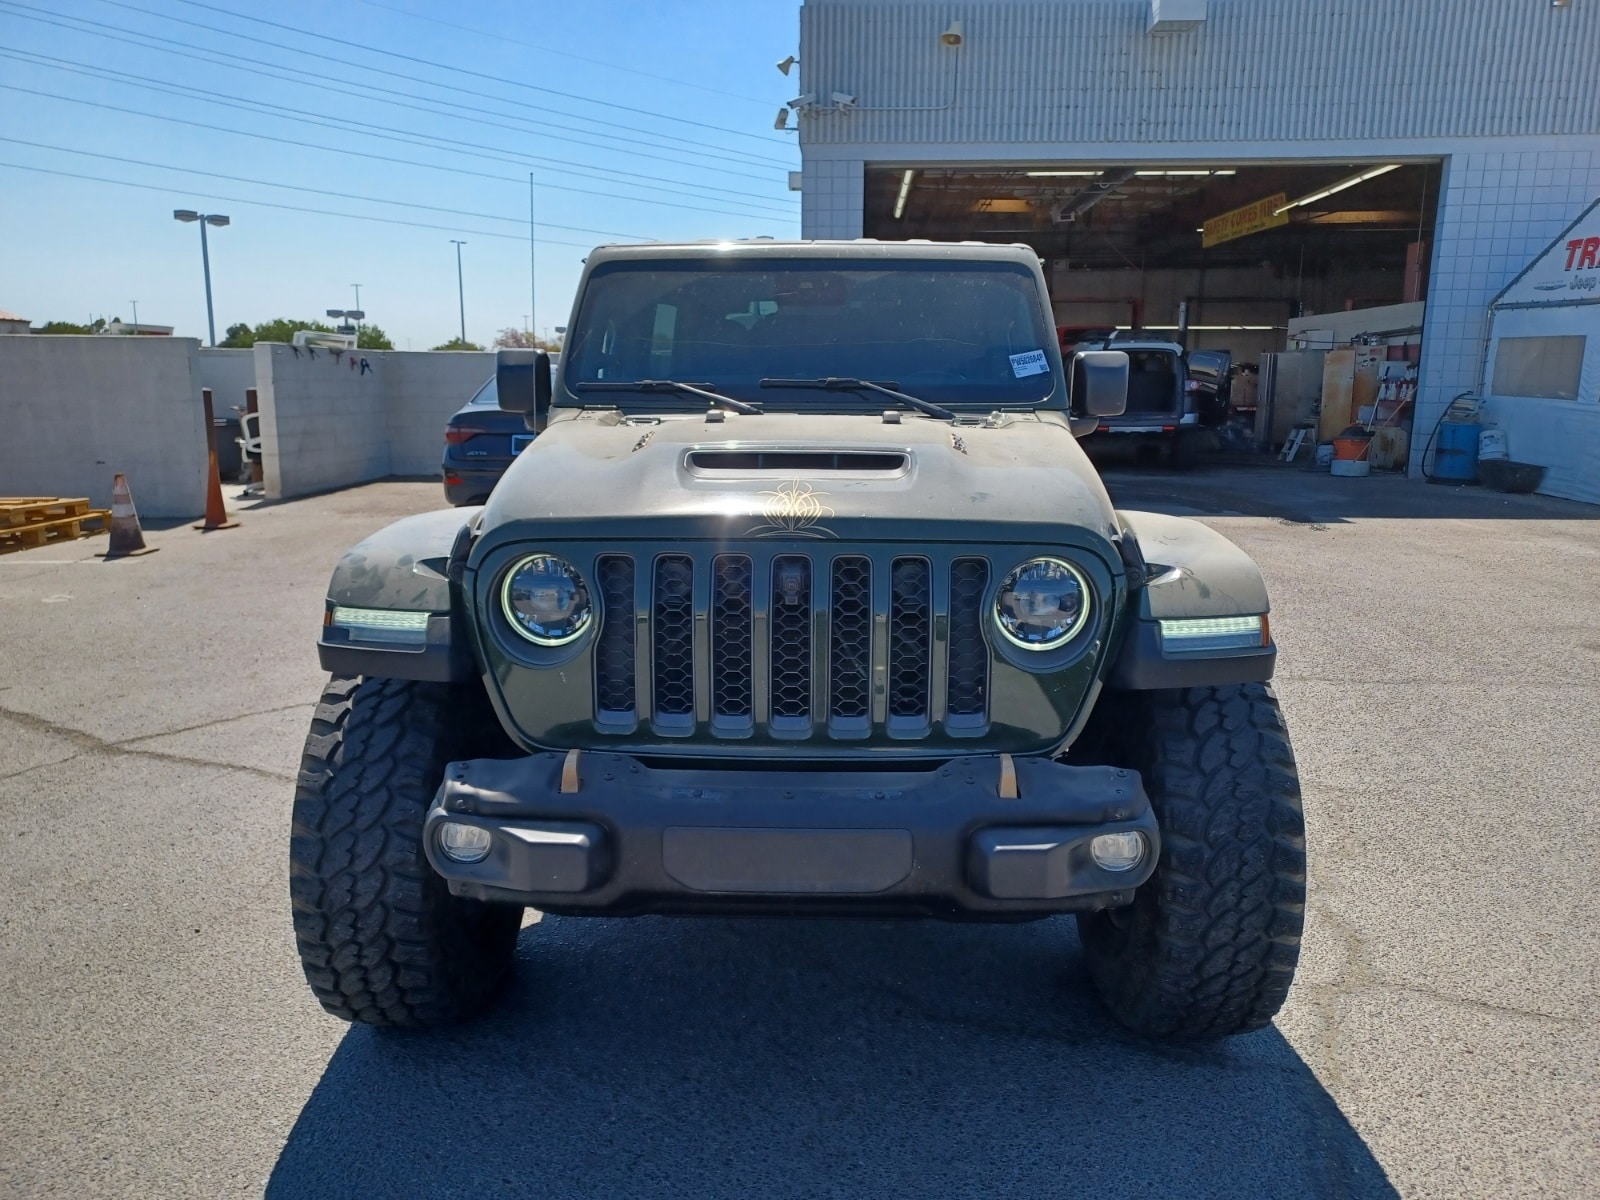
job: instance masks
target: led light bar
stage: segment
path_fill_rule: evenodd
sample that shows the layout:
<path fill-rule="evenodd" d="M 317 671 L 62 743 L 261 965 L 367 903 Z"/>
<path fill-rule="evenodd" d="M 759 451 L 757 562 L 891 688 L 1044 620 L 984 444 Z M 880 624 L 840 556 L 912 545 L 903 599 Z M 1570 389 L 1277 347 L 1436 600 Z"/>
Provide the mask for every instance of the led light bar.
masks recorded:
<path fill-rule="evenodd" d="M 336 606 L 330 615 L 328 623 L 331 627 L 346 629 L 351 642 L 374 642 L 392 644 L 421 645 L 426 643 L 429 612 L 422 612 L 359 608 Z"/>
<path fill-rule="evenodd" d="M 1180 653 L 1196 653 L 1259 648 L 1265 644 L 1264 618 L 1260 615 L 1229 617 L 1167 620 L 1158 621 L 1164 650 Z"/>

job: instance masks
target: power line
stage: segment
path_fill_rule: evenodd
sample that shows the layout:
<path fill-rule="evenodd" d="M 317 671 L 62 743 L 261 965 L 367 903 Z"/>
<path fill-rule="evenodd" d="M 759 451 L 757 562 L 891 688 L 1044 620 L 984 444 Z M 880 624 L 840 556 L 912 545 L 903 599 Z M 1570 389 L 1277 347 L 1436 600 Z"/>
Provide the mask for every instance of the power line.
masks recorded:
<path fill-rule="evenodd" d="M 356 220 L 451 232 L 466 232 L 479 237 L 489 237 L 520 242 L 528 240 L 526 236 L 460 227 L 453 225 L 439 225 L 365 214 L 357 214 L 292 205 L 282 203 L 154 185 L 1 161 L 0 167 L 159 192 L 172 196 L 224 201 L 238 204 Z M 587 250 L 594 249 L 593 243 L 539 238 L 538 243 L 566 246 Z"/>
<path fill-rule="evenodd" d="M 86 106 L 219 132 L 330 152 L 342 156 L 353 156 L 506 182 L 522 182 L 485 172 L 376 154 L 345 147 L 328 146 L 256 132 L 225 127 L 49 92 L 0 82 L 0 89 L 43 97 Z M 635 203 L 649 203 L 657 206 L 745 218 L 781 219 L 785 214 L 738 212 L 651 198 L 627 196 L 545 183 L 544 187 Z"/>
<path fill-rule="evenodd" d="M 9 137 L 0 135 L 0 141 L 27 147 L 100 159 L 119 163 L 256 185 L 366 202 L 420 209 L 455 216 L 494 220 L 526 225 L 527 218 L 452 209 L 445 207 L 289 184 L 161 163 Z M 650 239 L 644 235 L 539 221 L 542 227 L 646 241 Z"/>
<path fill-rule="evenodd" d="M 494 152 L 496 147 L 349 119 L 331 119 L 319 113 L 176 84 L 169 84 L 157 79 L 66 60 L 0 45 L 0 57 L 9 57 L 55 70 L 93 77 L 262 115 L 289 114 L 304 122 L 344 132 L 372 129 L 370 136 L 463 155 L 516 164 L 546 164 L 563 168 L 565 174 L 611 182 L 641 181 L 657 191 L 778 212 L 785 210 L 774 199 L 757 193 L 708 186 L 684 188 L 670 186 L 677 180 L 660 180 L 630 172 L 540 156 L 518 154 L 515 158 Z M 734 197 L 750 197 L 754 203 L 741 199 L 727 200 L 706 192 L 718 192 Z M 491 152 L 486 154 L 472 154 L 460 147 Z"/>
<path fill-rule="evenodd" d="M 0 0 L 1 4 L 26 20 L 124 43 L 128 37 L 139 39 L 136 43 L 158 52 L 222 66 L 222 60 L 242 64 L 242 69 L 291 82 L 371 100 L 369 93 L 379 93 L 468 111 L 530 122 L 511 114 L 410 92 L 397 91 L 374 84 L 361 85 L 367 91 L 357 91 L 320 84 L 306 84 L 304 80 L 319 80 L 334 83 L 344 82 L 338 78 L 274 62 L 264 63 L 256 59 L 114 24 L 54 13 L 12 0 Z M 607 146 L 594 146 L 594 138 L 682 153 L 662 142 L 682 143 L 693 157 L 719 162 L 731 162 L 747 165 L 763 163 L 786 168 L 788 161 L 737 152 L 723 154 L 715 152 L 725 147 L 707 147 L 704 142 L 657 132 L 647 139 L 625 137 L 575 126 L 543 121 L 544 128 L 531 130 L 555 140 L 609 150 Z M 643 133 L 636 125 L 624 125 L 579 114 L 543 109 L 539 106 L 523 104 L 489 93 L 421 79 L 380 68 L 348 63 L 333 57 L 295 49 L 296 54 L 336 62 L 342 67 L 355 66 L 358 70 L 421 84 L 425 86 L 515 105 L 533 112 L 548 111 L 592 124 Z M 680 166 L 678 160 L 641 151 L 628 150 L 630 155 L 655 158 Z M 725 167 L 715 167 L 718 171 L 759 179 L 765 176 L 735 171 Z M 583 134 L 584 138 L 573 138 L 547 132 L 551 128 Z M 250 39 L 242 35 L 219 30 L 223 35 Z M 286 72 L 275 76 L 271 71 Z M 107 4 L 116 0 L 101 0 Z M 262 41 L 263 45 L 277 45 Z M 434 111 L 425 107 L 422 111 Z"/>
<path fill-rule="evenodd" d="M 658 80 L 679 86 L 757 104 L 768 104 L 770 100 L 730 92 L 681 79 L 578 54 L 566 49 L 561 49 L 509 36 L 500 32 L 448 21 L 373 0 L 357 0 L 357 2 L 419 21 L 423 21 L 445 28 L 475 34 L 498 42 L 513 44 L 627 73 Z"/>
<path fill-rule="evenodd" d="M 363 50 L 400 61 L 594 105 L 725 134 L 771 143 L 776 140 L 769 136 L 678 117 L 671 117 L 648 110 L 536 85 L 377 47 L 363 46 Z M 348 38 L 306 29 L 234 11 L 198 0 L 176 0 L 180 3 L 235 19 L 285 31 L 301 38 L 308 37 L 337 43 L 345 49 L 351 48 Z M 300 53 L 310 53 L 294 47 L 212 26 L 201 26 L 214 32 Z M 180 18 L 138 7 L 120 0 L 98 0 L 102 3 L 189 25 Z M 354 65 L 345 60 L 335 60 L 346 66 Z"/>

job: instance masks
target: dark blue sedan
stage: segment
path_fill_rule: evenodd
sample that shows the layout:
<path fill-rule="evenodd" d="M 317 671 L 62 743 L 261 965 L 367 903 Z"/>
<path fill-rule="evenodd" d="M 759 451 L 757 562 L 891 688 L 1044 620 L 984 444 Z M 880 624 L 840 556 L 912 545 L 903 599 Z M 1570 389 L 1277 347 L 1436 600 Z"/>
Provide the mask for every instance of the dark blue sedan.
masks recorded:
<path fill-rule="evenodd" d="M 527 428 L 522 414 L 499 409 L 495 377 L 491 376 L 470 400 L 449 419 L 444 432 L 445 442 L 442 466 L 443 484 L 448 503 L 458 506 L 484 503 L 501 476 L 521 450 L 531 443 L 536 435 Z"/>

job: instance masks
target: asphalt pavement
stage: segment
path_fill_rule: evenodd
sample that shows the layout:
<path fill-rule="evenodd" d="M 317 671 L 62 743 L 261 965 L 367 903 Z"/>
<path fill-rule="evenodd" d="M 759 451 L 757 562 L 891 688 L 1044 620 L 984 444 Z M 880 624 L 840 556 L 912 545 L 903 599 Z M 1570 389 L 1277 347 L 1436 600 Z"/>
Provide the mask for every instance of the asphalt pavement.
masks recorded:
<path fill-rule="evenodd" d="M 103 537 L 0 557 L 0 1197 L 551 1197 L 1591 1197 L 1600 1185 L 1600 681 L 1600 508 L 1384 479 L 1338 480 L 1292 468 L 1211 469 L 1185 476 L 1118 468 L 1108 478 L 1118 504 L 1197 516 L 1239 542 L 1266 570 L 1281 651 L 1278 685 L 1302 768 L 1311 861 L 1307 935 L 1299 980 L 1274 1028 L 1217 1045 L 1171 1048 L 1126 1037 L 1095 1006 L 1070 918 L 999 927 L 934 923 L 528 919 L 511 994 L 486 1020 L 446 1034 L 387 1036 L 324 1016 L 300 978 L 289 921 L 286 876 L 288 811 L 302 738 L 322 679 L 313 647 L 328 573 L 342 548 L 391 519 L 438 505 L 437 485 L 394 482 L 241 511 L 239 528 L 201 535 L 184 525 L 146 532 L 158 554 L 105 564 Z"/>

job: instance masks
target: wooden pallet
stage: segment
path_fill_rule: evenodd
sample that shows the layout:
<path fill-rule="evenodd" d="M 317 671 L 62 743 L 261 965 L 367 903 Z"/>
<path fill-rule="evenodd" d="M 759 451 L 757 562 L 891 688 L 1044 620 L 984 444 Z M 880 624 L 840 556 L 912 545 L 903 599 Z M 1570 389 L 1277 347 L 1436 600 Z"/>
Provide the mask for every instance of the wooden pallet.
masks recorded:
<path fill-rule="evenodd" d="M 0 553 L 32 548 L 56 542 L 68 541 L 109 530 L 110 510 L 91 509 L 87 499 L 50 497 L 0 497 Z"/>
<path fill-rule="evenodd" d="M 0 498 L 0 529 L 4 529 L 80 516 L 91 511 L 89 501 L 83 498 L 35 497 L 11 498 Z"/>

